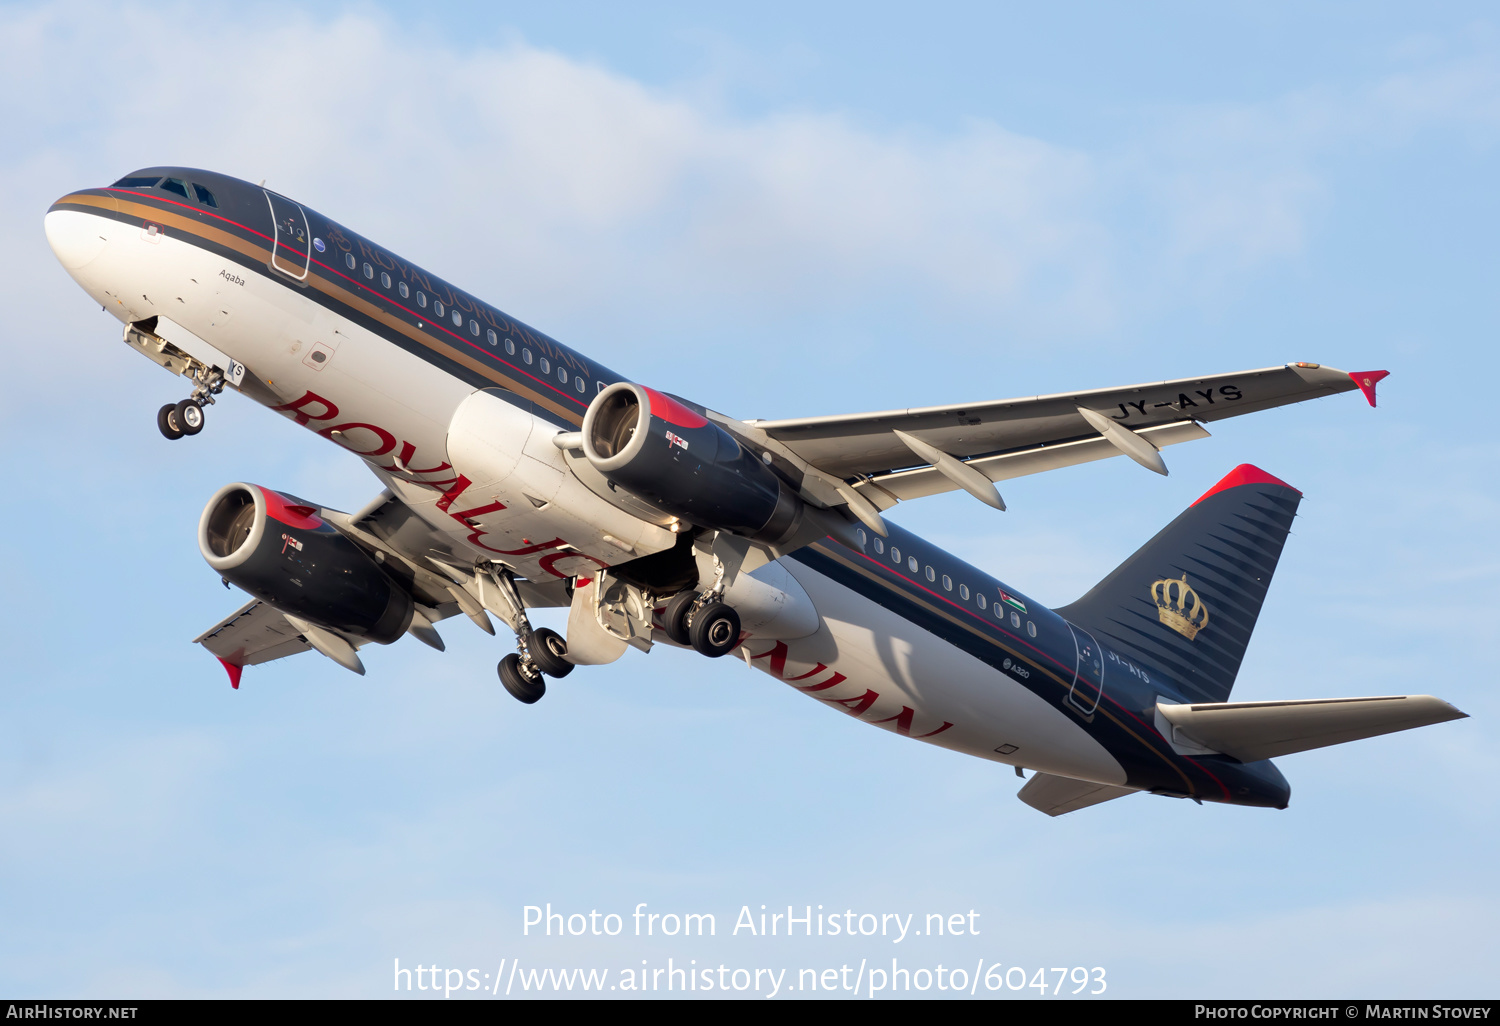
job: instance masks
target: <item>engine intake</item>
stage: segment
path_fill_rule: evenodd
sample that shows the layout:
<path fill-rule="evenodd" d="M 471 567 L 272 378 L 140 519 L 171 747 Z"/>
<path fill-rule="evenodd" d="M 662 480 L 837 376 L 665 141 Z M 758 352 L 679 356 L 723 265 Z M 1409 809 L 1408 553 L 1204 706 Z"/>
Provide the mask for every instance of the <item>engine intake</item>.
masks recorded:
<path fill-rule="evenodd" d="M 198 543 L 205 560 L 228 581 L 282 611 L 338 632 L 386 644 L 398 639 L 411 623 L 414 609 L 412 595 L 390 578 L 365 551 L 318 516 L 318 509 L 292 497 L 252 484 L 234 483 L 222 487 L 207 504 L 199 521 Z"/>
<path fill-rule="evenodd" d="M 616 486 L 670 514 L 700 526 L 731 531 L 760 541 L 775 542 L 787 536 L 795 526 L 802 506 L 799 496 L 752 452 L 746 450 L 732 435 L 675 399 L 644 386 L 621 382 L 603 389 L 590 404 L 582 424 L 583 451 L 590 464 Z"/>

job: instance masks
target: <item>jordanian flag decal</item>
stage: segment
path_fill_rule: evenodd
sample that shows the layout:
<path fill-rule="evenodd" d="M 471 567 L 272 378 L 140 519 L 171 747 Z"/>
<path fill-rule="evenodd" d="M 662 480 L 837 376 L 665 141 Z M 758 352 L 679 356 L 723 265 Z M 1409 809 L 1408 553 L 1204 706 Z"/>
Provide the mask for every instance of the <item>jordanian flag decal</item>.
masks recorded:
<path fill-rule="evenodd" d="M 999 590 L 1000 597 L 1003 602 L 1023 614 L 1027 614 L 1027 608 L 1025 604 L 1005 591 Z"/>

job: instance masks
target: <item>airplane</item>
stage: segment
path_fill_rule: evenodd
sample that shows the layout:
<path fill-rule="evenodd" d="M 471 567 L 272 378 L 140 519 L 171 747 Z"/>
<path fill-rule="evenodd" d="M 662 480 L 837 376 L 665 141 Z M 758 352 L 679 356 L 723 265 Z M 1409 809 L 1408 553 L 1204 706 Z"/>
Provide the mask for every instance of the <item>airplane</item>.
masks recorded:
<path fill-rule="evenodd" d="M 1239 465 L 1079 600 L 1054 610 L 886 520 L 895 504 L 958 489 L 1003 512 L 998 482 L 1120 455 L 1164 475 L 1163 448 L 1206 437 L 1213 421 L 1358 389 L 1373 407 L 1383 371 L 1349 373 L 1308 362 L 1193 378 L 1013 399 L 799 419 L 739 420 L 628 379 L 285 195 L 220 173 L 167 165 L 62 196 L 44 217 L 49 245 L 70 276 L 123 326 L 124 343 L 192 385 L 188 397 L 157 412 L 166 439 L 196 436 L 225 388 L 245 396 L 360 457 L 385 487 L 352 514 L 257 483 L 229 482 L 207 501 L 197 539 L 207 564 L 251 600 L 196 638 L 240 686 L 243 668 L 313 650 L 362 675 L 362 649 L 409 636 L 442 651 L 436 623 L 461 614 L 493 636 L 497 618 L 517 639 L 496 669 L 503 688 L 529 705 L 573 670 L 665 644 L 717 658 L 732 654 L 813 699 L 883 730 L 1016 768 L 1020 800 L 1052 817 L 1139 792 L 1242 806 L 1287 808 L 1291 789 L 1272 758 L 1466 716 L 1431 695 L 1230 702 L 1231 691 L 1302 494 L 1258 467 Z M 566 635 L 530 625 L 529 609 L 566 607 Z"/>

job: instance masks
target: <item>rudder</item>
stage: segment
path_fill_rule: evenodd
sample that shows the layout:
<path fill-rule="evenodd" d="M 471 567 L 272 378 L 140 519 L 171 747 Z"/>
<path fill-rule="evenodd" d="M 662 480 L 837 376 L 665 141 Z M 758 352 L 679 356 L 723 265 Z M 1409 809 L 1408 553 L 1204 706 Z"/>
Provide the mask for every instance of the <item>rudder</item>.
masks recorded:
<path fill-rule="evenodd" d="M 1239 465 L 1079 600 L 1056 612 L 1117 649 L 1173 676 L 1193 701 L 1222 702 L 1228 699 L 1301 498 L 1299 491 L 1253 465 Z"/>

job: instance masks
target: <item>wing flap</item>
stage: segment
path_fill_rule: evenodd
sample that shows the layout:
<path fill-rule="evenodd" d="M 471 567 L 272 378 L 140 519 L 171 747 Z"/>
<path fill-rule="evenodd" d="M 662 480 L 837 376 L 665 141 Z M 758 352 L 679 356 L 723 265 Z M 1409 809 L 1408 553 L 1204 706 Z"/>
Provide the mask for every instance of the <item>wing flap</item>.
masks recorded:
<path fill-rule="evenodd" d="M 1191 705 L 1158 703 L 1157 711 L 1170 727 L 1173 744 L 1195 743 L 1207 749 L 1229 755 L 1243 762 L 1252 762 L 1461 718 L 1468 716 L 1443 700 L 1426 695 L 1267 702 L 1195 704 Z"/>
<path fill-rule="evenodd" d="M 1134 793 L 1139 789 L 1102 784 L 1038 772 L 1018 792 L 1017 797 L 1026 804 L 1053 817 L 1062 815 Z"/>

